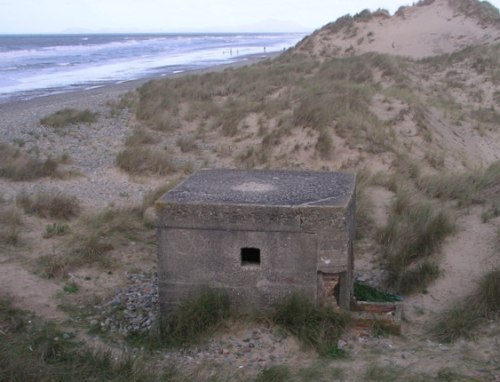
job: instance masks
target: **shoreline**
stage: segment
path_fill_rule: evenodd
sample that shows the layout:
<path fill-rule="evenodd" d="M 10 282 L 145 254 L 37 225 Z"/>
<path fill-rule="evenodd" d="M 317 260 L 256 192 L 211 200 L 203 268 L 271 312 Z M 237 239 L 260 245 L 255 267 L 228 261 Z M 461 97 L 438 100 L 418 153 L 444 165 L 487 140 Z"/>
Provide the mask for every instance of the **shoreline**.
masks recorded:
<path fill-rule="evenodd" d="M 26 100 L 17 99 L 0 105 L 0 143 L 8 143 L 36 156 L 56 158 L 68 153 L 72 159 L 69 168 L 78 172 L 83 176 L 64 179 L 43 178 L 32 181 L 12 181 L 8 179 L 0 178 L 0 193 L 7 200 L 14 200 L 19 192 L 36 193 L 34 192 L 66 193 L 76 197 L 86 206 L 102 208 L 110 203 L 133 202 L 140 202 L 145 194 L 164 182 L 164 177 L 137 181 L 117 169 L 115 165 L 116 156 L 123 147 L 123 143 L 134 127 L 130 126 L 128 111 L 116 116 L 110 114 L 109 102 L 117 101 L 125 93 L 136 89 L 149 81 L 221 71 L 226 69 L 246 66 L 279 56 L 279 53 L 258 54 L 241 61 L 172 74 L 155 76 L 119 83 L 113 83 L 97 88 L 86 90 L 80 89 L 65 93 L 48 95 Z M 54 129 L 40 124 L 39 120 L 65 108 L 72 108 L 80 110 L 88 109 L 99 114 L 98 121 L 83 128 Z M 120 197 L 120 193 L 128 195 L 125 199 Z"/>
<path fill-rule="evenodd" d="M 82 89 L 72 90 L 55 94 L 44 95 L 28 99 L 12 99 L 5 102 L 0 102 L 0 112 L 5 113 L 13 113 L 26 111 L 26 109 L 35 108 L 52 107 L 56 104 L 69 104 L 77 102 L 86 98 L 106 98 L 106 100 L 113 99 L 129 91 L 136 89 L 150 81 L 180 77 L 190 75 L 197 75 L 212 72 L 222 71 L 229 68 L 235 68 L 247 66 L 268 59 L 274 59 L 283 53 L 281 52 L 260 53 L 246 56 L 245 58 L 235 62 L 211 66 L 199 69 L 189 70 L 179 73 L 162 73 L 149 76 L 143 78 L 120 82 L 107 84 L 88 89 Z"/>

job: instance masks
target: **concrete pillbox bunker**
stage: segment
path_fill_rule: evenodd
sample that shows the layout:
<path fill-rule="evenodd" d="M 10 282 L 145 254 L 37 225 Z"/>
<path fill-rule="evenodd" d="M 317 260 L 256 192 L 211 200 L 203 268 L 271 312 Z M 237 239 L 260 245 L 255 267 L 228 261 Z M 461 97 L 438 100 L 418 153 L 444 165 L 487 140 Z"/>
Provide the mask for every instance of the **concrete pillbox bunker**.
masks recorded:
<path fill-rule="evenodd" d="M 352 284 L 355 199 L 355 175 L 343 173 L 292 171 L 201 170 L 163 196 L 156 204 L 158 217 L 158 243 L 160 303 L 162 314 L 168 314 L 182 298 L 201 286 L 225 289 L 229 294 L 232 304 L 243 311 L 253 306 L 268 308 L 295 289 L 320 305 L 329 304 L 349 310 L 352 294 Z"/>

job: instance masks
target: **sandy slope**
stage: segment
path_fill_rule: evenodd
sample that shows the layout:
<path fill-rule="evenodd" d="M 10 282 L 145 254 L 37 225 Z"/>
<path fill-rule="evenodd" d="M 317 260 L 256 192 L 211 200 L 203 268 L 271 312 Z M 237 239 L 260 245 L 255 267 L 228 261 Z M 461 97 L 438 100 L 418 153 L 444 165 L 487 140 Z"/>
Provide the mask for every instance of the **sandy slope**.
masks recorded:
<path fill-rule="evenodd" d="M 474 45 L 498 42 L 500 38 L 500 31 L 499 24 L 485 24 L 478 19 L 466 15 L 452 8 L 447 0 L 437 0 L 429 5 L 405 8 L 392 17 L 380 13 L 367 21 L 358 21 L 352 26 L 341 30 L 337 33 L 331 34 L 327 28 L 318 32 L 310 46 L 307 40 L 302 44 L 303 49 L 308 50 L 311 45 L 314 53 L 320 55 L 326 52 L 351 54 L 355 53 L 376 52 L 420 58 L 457 51 L 470 45 Z"/>

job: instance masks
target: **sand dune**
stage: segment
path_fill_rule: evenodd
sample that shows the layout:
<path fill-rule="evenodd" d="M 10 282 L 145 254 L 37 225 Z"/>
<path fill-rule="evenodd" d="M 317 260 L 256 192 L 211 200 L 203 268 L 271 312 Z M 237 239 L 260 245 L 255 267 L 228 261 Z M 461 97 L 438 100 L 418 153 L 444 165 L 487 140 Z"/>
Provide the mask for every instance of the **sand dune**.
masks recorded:
<path fill-rule="evenodd" d="M 403 8 L 391 17 L 383 12 L 376 12 L 373 16 L 366 18 L 354 18 L 353 24 L 347 24 L 337 32 L 332 34 L 329 27 L 322 29 L 303 42 L 301 49 L 306 50 L 311 50 L 318 55 L 322 55 L 326 53 L 349 54 L 372 52 L 406 56 L 417 59 L 456 51 L 471 45 L 492 43 L 500 41 L 500 22 L 482 18 L 478 15 L 468 15 L 458 5 L 459 1 L 436 0 L 427 5 Z"/>

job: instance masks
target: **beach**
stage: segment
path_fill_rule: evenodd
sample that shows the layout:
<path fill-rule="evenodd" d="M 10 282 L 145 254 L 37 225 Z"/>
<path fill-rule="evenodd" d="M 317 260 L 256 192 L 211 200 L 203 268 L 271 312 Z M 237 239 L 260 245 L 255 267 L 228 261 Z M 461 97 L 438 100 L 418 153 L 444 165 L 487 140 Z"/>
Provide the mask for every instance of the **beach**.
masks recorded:
<path fill-rule="evenodd" d="M 117 153 L 123 148 L 123 143 L 134 127 L 130 122 L 133 118 L 129 110 L 123 110 L 118 114 L 113 113 L 113 105 L 123 94 L 136 89 L 148 81 L 167 78 L 164 74 L 157 77 L 151 77 L 109 85 L 87 90 L 81 90 L 23 100 L 13 100 L 0 104 L 0 126 L 1 142 L 13 144 L 21 150 L 42 157 L 59 157 L 65 154 L 70 155 L 71 161 L 66 167 L 80 176 L 63 179 L 43 178 L 33 182 L 13 182 L 0 178 L 0 193 L 7 199 L 14 199 L 19 192 L 63 192 L 77 197 L 88 207 L 102 207 L 114 202 L 138 202 L 152 188 L 165 181 L 165 179 L 151 178 L 134 179 L 117 169 L 114 164 Z M 99 114 L 96 123 L 57 129 L 40 125 L 40 119 L 65 108 L 86 109 Z M 169 75 L 171 77 L 199 74 L 250 65 L 259 61 L 277 57 L 281 53 L 255 54 L 243 61 Z"/>

